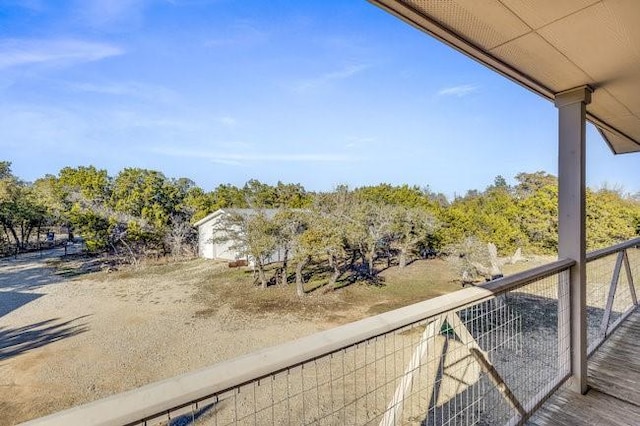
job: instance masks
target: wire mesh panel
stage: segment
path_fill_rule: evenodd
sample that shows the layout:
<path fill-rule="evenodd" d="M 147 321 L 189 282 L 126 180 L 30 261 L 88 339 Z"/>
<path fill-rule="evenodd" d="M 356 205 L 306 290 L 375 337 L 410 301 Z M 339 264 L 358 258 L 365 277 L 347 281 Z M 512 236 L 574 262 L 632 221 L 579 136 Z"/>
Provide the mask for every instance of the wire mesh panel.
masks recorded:
<path fill-rule="evenodd" d="M 591 347 L 604 337 L 600 332 L 601 325 L 603 319 L 613 272 L 616 261 L 617 253 L 610 255 L 587 263 L 587 273 L 586 277 L 587 295 L 587 338 L 588 346 Z"/>
<path fill-rule="evenodd" d="M 613 297 L 611 304 L 610 315 L 608 323 L 606 325 L 608 333 L 611 329 L 611 325 L 615 323 L 624 313 L 634 306 L 634 303 L 631 291 L 630 280 L 625 271 L 624 264 L 624 257 L 617 275 L 617 285 L 612 286 L 609 290 L 610 294 L 609 297 Z M 621 255 L 626 256 L 627 251 L 623 251 Z M 614 270 L 614 276 L 616 275 Z"/>
<path fill-rule="evenodd" d="M 300 425 L 492 425 L 520 421 L 568 375 L 568 346 L 561 344 L 568 338 L 568 327 L 559 331 L 558 325 L 566 315 L 558 301 L 563 282 L 568 279 L 568 271 L 535 280 L 524 286 L 447 311 L 246 383 L 185 408 L 177 415 L 168 416 L 170 425 L 261 425 L 265 424 Z"/>
<path fill-rule="evenodd" d="M 629 271 L 631 274 L 635 290 L 636 290 L 636 295 L 640 295 L 640 245 L 638 246 L 632 247 L 626 250 L 629 263 Z"/>
<path fill-rule="evenodd" d="M 588 262 L 586 279 L 587 293 L 587 334 L 589 353 L 592 353 L 599 344 L 604 341 L 615 325 L 623 315 L 635 306 L 635 296 L 637 292 L 633 278 L 638 272 L 640 256 L 638 254 L 638 249 L 632 248 L 620 250 Z"/>
<path fill-rule="evenodd" d="M 563 272 L 558 275 L 533 282 L 515 291 L 508 292 L 481 305 L 479 315 L 471 315 L 470 330 L 481 348 L 486 351 L 487 359 L 495 369 L 496 377 L 492 377 L 491 371 L 484 370 L 480 383 L 482 394 L 482 406 L 477 424 L 503 424 L 513 420 L 517 421 L 528 414 L 556 386 L 569 375 L 569 347 L 561 342 L 568 342 L 569 336 L 568 326 L 560 330 L 558 326 L 568 315 L 568 307 L 558 303 L 558 297 L 568 296 L 558 292 L 569 287 L 561 284 L 568 279 L 568 272 Z M 451 424 L 467 424 L 455 422 Z"/>

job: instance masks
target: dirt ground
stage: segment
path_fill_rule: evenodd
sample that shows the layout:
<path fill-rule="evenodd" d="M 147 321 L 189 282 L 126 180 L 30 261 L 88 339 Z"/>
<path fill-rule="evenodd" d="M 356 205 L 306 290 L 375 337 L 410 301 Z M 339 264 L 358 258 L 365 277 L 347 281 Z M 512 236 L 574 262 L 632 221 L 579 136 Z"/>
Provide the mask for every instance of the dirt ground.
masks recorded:
<path fill-rule="evenodd" d="M 211 263 L 194 261 L 187 270 L 180 268 L 180 276 L 167 272 L 162 280 L 152 275 L 141 278 L 111 280 L 103 274 L 91 275 L 81 279 L 60 279 L 45 263 L 46 259 L 33 258 L 0 262 L 0 392 L 0 424 L 13 424 L 208 365 L 266 346 L 289 340 L 330 327 L 332 323 L 298 316 L 268 313 L 257 315 L 245 315 L 222 303 L 213 310 L 192 279 L 212 267 Z"/>
<path fill-rule="evenodd" d="M 301 301 L 295 295 L 293 286 L 263 290 L 253 286 L 245 271 L 228 269 L 226 265 L 200 260 L 107 273 L 103 272 L 73 276 L 74 264 L 57 265 L 57 274 L 52 267 L 58 254 L 0 261 L 0 425 L 17 423 L 219 362 L 259 348 L 276 344 L 460 288 L 442 260 L 416 262 L 400 274 L 396 267 L 383 272 L 387 284 L 381 287 L 353 285 L 337 292 L 313 291 Z"/>

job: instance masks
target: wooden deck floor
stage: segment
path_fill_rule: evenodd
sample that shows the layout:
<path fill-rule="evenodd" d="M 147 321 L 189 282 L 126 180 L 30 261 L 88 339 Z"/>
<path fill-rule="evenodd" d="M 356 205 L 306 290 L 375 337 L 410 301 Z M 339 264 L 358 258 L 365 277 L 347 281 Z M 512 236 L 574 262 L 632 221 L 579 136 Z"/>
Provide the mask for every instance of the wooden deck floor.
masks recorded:
<path fill-rule="evenodd" d="M 640 425 L 640 311 L 635 311 L 589 359 L 588 372 L 588 382 L 590 389 L 586 395 L 579 395 L 568 390 L 561 389 L 538 411 L 528 424 L 537 426 L 548 425 L 613 425 Z"/>

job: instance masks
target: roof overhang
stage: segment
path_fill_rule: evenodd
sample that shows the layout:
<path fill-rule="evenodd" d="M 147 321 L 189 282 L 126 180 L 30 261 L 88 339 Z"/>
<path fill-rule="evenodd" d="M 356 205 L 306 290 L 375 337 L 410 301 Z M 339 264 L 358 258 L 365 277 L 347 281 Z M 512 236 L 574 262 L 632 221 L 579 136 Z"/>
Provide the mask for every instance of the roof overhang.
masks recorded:
<path fill-rule="evenodd" d="M 553 101 L 556 94 L 581 86 L 588 86 L 594 90 L 591 103 L 587 107 L 587 119 L 596 126 L 615 154 L 640 151 L 640 24 L 640 1 L 636 0 L 423 0 L 368 0 L 373 3 L 543 97 Z"/>
<path fill-rule="evenodd" d="M 199 227 L 204 224 L 216 218 L 217 217 L 222 215 L 226 213 L 223 209 L 218 209 L 201 219 L 191 225 L 194 227 Z"/>

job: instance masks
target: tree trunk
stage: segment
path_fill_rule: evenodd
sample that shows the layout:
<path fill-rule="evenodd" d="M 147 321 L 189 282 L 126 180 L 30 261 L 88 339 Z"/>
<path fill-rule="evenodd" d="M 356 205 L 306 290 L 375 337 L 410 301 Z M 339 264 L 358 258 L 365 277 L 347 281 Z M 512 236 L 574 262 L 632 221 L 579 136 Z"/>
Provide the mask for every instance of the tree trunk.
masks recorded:
<path fill-rule="evenodd" d="M 341 274 L 341 272 L 338 264 L 337 259 L 332 259 L 331 262 L 334 271 L 329 280 L 329 286 L 330 288 L 334 288 L 337 280 Z"/>
<path fill-rule="evenodd" d="M 17 234 L 14 228 L 11 226 L 4 223 L 3 225 L 4 231 L 7 236 L 7 241 L 10 245 L 11 241 L 10 236 L 14 238 L 15 244 L 15 248 L 14 253 L 17 257 L 17 255 L 19 251 L 19 239 Z"/>
<path fill-rule="evenodd" d="M 303 285 L 304 284 L 303 279 L 302 272 L 304 268 L 309 262 L 309 257 L 307 257 L 298 262 L 296 269 L 296 289 L 298 297 L 304 297 L 305 293 Z"/>
<path fill-rule="evenodd" d="M 282 268 L 282 270 L 281 285 L 286 286 L 288 282 L 288 257 L 289 251 L 288 247 L 285 247 L 284 252 Z"/>
<path fill-rule="evenodd" d="M 25 241 L 25 233 L 24 222 L 22 222 L 20 226 L 20 242 L 19 244 L 21 249 L 25 248 L 24 247 Z"/>
<path fill-rule="evenodd" d="M 348 270 L 349 269 L 353 269 L 354 266 L 358 258 L 358 254 L 362 255 L 361 254 L 359 250 L 352 250 L 351 257 Z"/>
<path fill-rule="evenodd" d="M 125 242 L 123 238 L 120 238 L 119 240 L 125 247 L 128 251 L 131 257 L 131 262 L 135 265 L 137 266 L 138 262 L 136 257 L 135 254 L 130 246 Z"/>
<path fill-rule="evenodd" d="M 406 266 L 407 261 L 406 250 L 405 248 L 401 248 L 400 250 L 398 264 L 399 262 L 399 268 L 405 268 Z"/>
<path fill-rule="evenodd" d="M 261 261 L 256 260 L 256 265 L 258 272 L 259 279 L 261 283 L 261 288 L 266 289 L 268 285 L 268 281 L 267 281 L 265 273 L 264 268 Z"/>
<path fill-rule="evenodd" d="M 25 240 L 26 244 L 28 244 L 31 234 L 33 227 L 30 226 L 27 228 Z"/>
<path fill-rule="evenodd" d="M 368 258 L 368 272 L 370 276 L 374 276 L 375 274 L 374 267 L 374 263 L 375 251 L 373 251 L 369 253 Z"/>
<path fill-rule="evenodd" d="M 20 244 L 19 238 L 14 228 L 12 227 L 8 227 L 8 229 L 13 237 L 16 244 L 16 248 L 19 248 Z"/>

